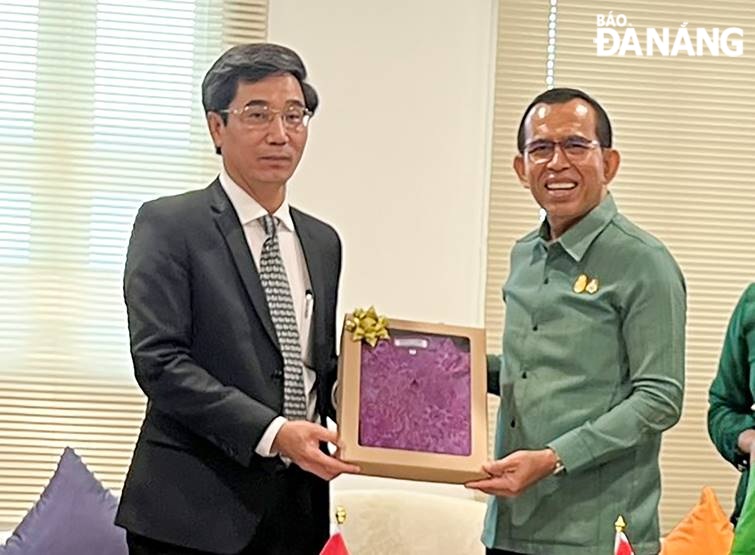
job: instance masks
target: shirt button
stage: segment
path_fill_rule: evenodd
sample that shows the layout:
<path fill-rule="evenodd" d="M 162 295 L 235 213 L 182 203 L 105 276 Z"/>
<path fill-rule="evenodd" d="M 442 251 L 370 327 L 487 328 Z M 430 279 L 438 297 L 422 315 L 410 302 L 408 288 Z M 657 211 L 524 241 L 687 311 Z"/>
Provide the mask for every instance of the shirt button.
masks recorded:
<path fill-rule="evenodd" d="M 534 326 L 533 324 L 532 330 L 534 331 L 538 331 L 538 326 L 536 323 Z"/>
<path fill-rule="evenodd" d="M 525 371 L 523 371 L 521 375 L 522 379 L 527 379 L 527 372 Z"/>
<path fill-rule="evenodd" d="M 543 282 L 544 284 L 548 284 L 549 282 L 549 278 L 547 277 L 545 277 Z"/>
<path fill-rule="evenodd" d="M 516 424 L 515 419 L 512 419 L 510 423 L 511 428 L 515 428 Z"/>

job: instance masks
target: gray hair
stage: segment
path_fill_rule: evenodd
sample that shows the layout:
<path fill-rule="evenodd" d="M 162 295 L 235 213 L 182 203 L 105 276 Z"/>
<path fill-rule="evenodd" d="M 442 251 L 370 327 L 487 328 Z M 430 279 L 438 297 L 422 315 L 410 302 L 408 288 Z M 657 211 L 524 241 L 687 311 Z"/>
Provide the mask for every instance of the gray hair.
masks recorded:
<path fill-rule="evenodd" d="M 205 113 L 214 112 L 218 113 L 228 108 L 236 93 L 239 81 L 246 82 L 256 82 L 277 74 L 291 74 L 296 78 L 302 89 L 306 108 L 315 113 L 319 100 L 316 91 L 306 80 L 307 76 L 306 68 L 298 54 L 289 48 L 280 45 L 268 43 L 254 43 L 235 46 L 226 51 L 213 65 L 206 74 L 202 84 L 202 101 Z M 227 122 L 227 114 L 221 114 L 224 122 Z"/>

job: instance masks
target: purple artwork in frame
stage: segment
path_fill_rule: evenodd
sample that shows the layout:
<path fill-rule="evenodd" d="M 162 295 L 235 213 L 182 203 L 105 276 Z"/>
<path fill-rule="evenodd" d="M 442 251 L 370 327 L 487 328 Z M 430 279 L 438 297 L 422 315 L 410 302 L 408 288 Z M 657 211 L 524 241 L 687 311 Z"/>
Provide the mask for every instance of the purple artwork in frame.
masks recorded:
<path fill-rule="evenodd" d="M 364 342 L 361 347 L 361 363 L 359 417 L 359 444 L 368 447 L 376 447 L 467 456 L 472 451 L 471 424 L 471 366 L 470 343 L 468 338 L 427 333 L 420 333 L 391 329 L 391 339 L 379 342 L 373 349 Z"/>

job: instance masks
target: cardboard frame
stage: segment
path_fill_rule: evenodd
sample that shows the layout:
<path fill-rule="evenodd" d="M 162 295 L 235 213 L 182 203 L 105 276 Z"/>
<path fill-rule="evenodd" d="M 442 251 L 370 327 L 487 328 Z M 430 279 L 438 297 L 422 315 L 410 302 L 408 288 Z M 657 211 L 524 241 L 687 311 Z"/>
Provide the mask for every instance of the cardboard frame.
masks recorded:
<path fill-rule="evenodd" d="M 422 334 L 430 334 L 468 339 L 470 359 L 470 429 L 471 449 L 468 455 L 429 452 L 361 445 L 359 441 L 360 427 L 360 391 L 362 376 L 362 342 L 353 341 L 350 332 L 342 331 L 338 372 L 337 417 L 339 435 L 343 446 L 339 455 L 342 460 L 359 465 L 364 475 L 448 483 L 462 483 L 488 476 L 480 469 L 487 460 L 487 376 L 484 329 L 476 328 L 426 323 L 389 318 L 389 331 L 397 330 Z"/>

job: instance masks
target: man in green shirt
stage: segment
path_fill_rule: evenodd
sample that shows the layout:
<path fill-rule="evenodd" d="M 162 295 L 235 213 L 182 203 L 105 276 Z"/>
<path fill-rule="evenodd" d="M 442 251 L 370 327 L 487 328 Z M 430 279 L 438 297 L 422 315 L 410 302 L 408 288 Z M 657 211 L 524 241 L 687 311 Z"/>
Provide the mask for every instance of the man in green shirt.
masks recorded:
<path fill-rule="evenodd" d="M 605 555 L 613 552 L 614 523 L 620 514 L 628 521 L 627 533 L 636 555 L 655 555 L 660 549 L 657 511 L 661 488 L 658 458 L 662 432 L 679 421 L 683 399 L 686 296 L 683 275 L 665 245 L 620 214 L 607 188 L 619 168 L 620 154 L 612 148 L 612 129 L 604 109 L 587 94 L 574 89 L 553 89 L 538 96 L 525 111 L 520 126 L 514 168 L 520 180 L 547 214 L 541 227 L 520 239 L 512 249 L 510 273 L 503 289 L 506 312 L 502 356 L 488 356 L 488 390 L 502 398 L 497 421 L 496 460 L 484 466 L 490 478 L 466 484 L 491 495 L 482 539 L 490 554 L 565 555 Z"/>
<path fill-rule="evenodd" d="M 743 293 L 731 317 L 725 338 L 717 374 L 710 388 L 709 395 L 708 429 L 711 439 L 722 456 L 742 472 L 736 495 L 732 522 L 736 523 L 743 506 L 750 472 L 749 463 L 751 453 L 755 452 L 755 413 L 753 406 L 755 395 L 755 374 L 752 370 L 755 366 L 755 284 L 751 284 Z"/>

